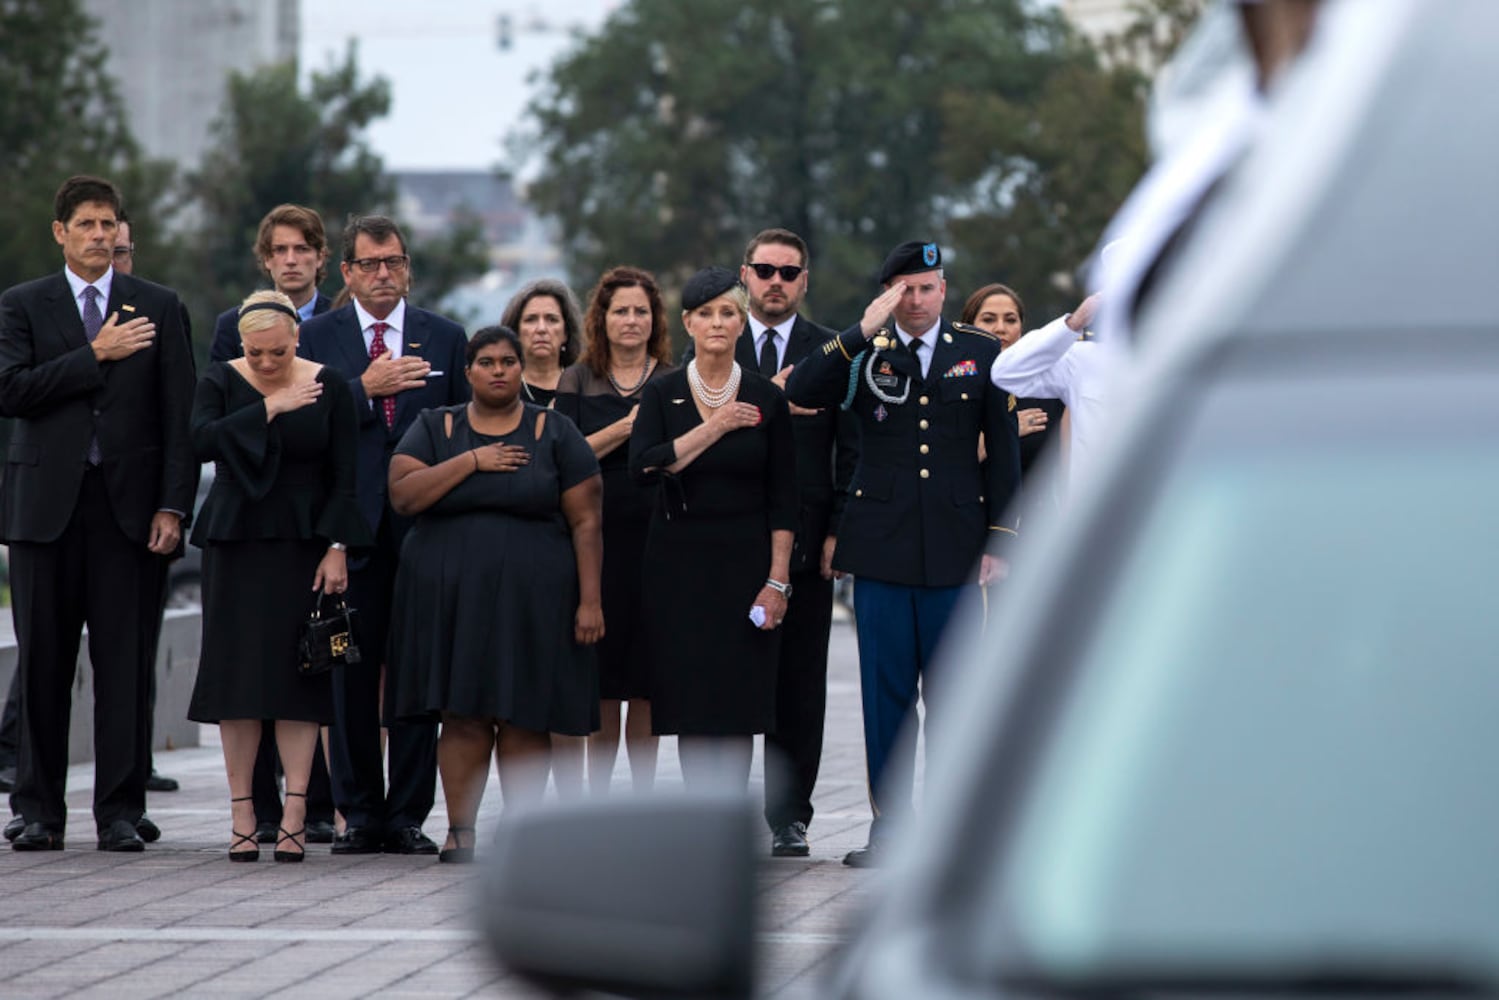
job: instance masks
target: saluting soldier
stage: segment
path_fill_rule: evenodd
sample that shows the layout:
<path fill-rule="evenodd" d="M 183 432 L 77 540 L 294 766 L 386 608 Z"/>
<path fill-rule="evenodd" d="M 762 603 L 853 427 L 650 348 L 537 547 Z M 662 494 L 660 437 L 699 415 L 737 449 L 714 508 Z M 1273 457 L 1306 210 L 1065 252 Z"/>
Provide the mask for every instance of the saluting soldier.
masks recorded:
<path fill-rule="evenodd" d="M 879 275 L 885 291 L 869 305 L 862 320 L 822 346 L 793 370 L 786 387 L 789 400 L 807 408 L 842 406 L 855 416 L 862 434 L 860 457 L 839 527 L 832 566 L 856 576 L 855 603 L 867 764 L 873 819 L 868 846 L 844 857 L 845 864 L 862 868 L 880 863 L 882 840 L 895 813 L 910 811 L 914 743 L 905 747 L 899 767 L 891 767 L 901 729 L 916 707 L 918 688 L 948 620 L 966 586 L 985 585 L 998 574 L 998 562 L 984 550 L 995 534 L 1014 535 L 1014 521 L 1005 515 L 1020 478 L 1018 436 L 1011 396 L 994 387 L 987 376 L 1000 347 L 993 334 L 940 317 L 946 291 L 940 248 L 933 242 L 916 241 L 899 244 L 888 256 Z M 986 439 L 988 461 L 979 462 L 979 435 Z"/>

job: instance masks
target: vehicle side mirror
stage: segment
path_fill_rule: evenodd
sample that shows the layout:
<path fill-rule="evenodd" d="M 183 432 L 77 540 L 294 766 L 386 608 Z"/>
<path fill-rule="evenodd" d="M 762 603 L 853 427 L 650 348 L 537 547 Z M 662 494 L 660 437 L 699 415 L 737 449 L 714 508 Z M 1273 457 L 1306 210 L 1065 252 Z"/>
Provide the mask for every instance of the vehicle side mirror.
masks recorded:
<path fill-rule="evenodd" d="M 629 996 L 747 998 L 752 994 L 754 972 L 755 814 L 747 798 L 726 796 L 625 799 L 551 806 L 504 820 L 485 878 L 481 917 L 493 954 L 509 969 L 544 988 L 562 993 L 591 989 Z"/>

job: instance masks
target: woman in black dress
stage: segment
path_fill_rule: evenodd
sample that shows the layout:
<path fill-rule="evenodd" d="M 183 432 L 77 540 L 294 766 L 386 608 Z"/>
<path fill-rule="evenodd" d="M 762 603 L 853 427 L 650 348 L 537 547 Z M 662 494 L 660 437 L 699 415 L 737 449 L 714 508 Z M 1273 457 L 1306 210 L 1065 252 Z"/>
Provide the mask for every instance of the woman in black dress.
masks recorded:
<path fill-rule="evenodd" d="M 506 306 L 499 324 L 517 332 L 523 349 L 524 376 L 522 392 L 525 401 L 541 406 L 549 406 L 556 393 L 559 379 L 563 371 L 577 359 L 581 334 L 579 312 L 575 297 L 565 284 L 554 279 L 540 279 L 521 288 Z"/>
<path fill-rule="evenodd" d="M 1006 285 L 994 283 L 982 287 L 973 293 L 965 303 L 961 320 L 995 335 L 1000 342 L 1002 350 L 1009 348 L 1024 335 L 1024 306 L 1018 294 Z M 1058 399 L 1018 399 L 1016 414 L 1021 455 L 1022 484 L 1034 462 L 1052 446 L 1052 442 L 1065 438 L 1065 405 Z"/>
<path fill-rule="evenodd" d="M 598 726 L 598 681 L 592 646 L 605 633 L 599 579 L 602 556 L 599 469 L 588 443 L 570 421 L 520 399 L 523 364 L 519 339 L 506 327 L 490 327 L 476 333 L 468 342 L 466 372 L 474 394 L 471 403 L 425 411 L 403 438 L 391 461 L 388 492 L 395 512 L 418 519 L 401 546 L 389 653 L 395 679 L 393 716 L 442 718 L 437 757 L 451 824 L 440 861 L 471 861 L 474 829 L 491 753 L 495 757 L 507 806 L 536 802 L 545 790 L 550 731 L 583 737 Z"/>
<path fill-rule="evenodd" d="M 347 589 L 346 547 L 368 545 L 371 539 L 354 497 L 358 415 L 343 376 L 295 356 L 298 316 L 289 298 L 278 292 L 257 292 L 244 301 L 238 323 L 245 357 L 211 365 L 198 384 L 191 426 L 197 459 L 216 462 L 215 480 L 193 530 L 192 541 L 203 549 L 203 633 L 200 662 L 188 715 L 193 721 L 219 723 L 233 810 L 231 861 L 254 861 L 259 857 L 250 788 L 263 719 L 275 720 L 275 736 L 286 779 L 286 801 L 274 855 L 277 861 L 301 861 L 304 855 L 305 798 L 319 727 L 333 720 L 329 674 L 306 678 L 298 673 L 297 629 L 313 608 L 316 590 L 339 595 Z"/>
<path fill-rule="evenodd" d="M 789 563 L 798 511 L 793 440 L 788 406 L 778 386 L 758 374 L 740 369 L 733 350 L 747 317 L 747 299 L 734 271 L 711 267 L 693 276 L 683 290 L 684 324 L 694 343 L 695 357 L 686 367 L 646 386 L 630 441 L 630 468 L 640 482 L 660 482 L 659 501 L 651 518 L 644 563 L 644 619 L 652 668 L 653 722 L 657 734 L 677 734 L 684 780 L 691 787 L 723 782 L 743 787 L 748 782 L 754 734 L 774 730 L 778 636 L 773 634 L 785 614 L 789 592 Z"/>
<path fill-rule="evenodd" d="M 554 407 L 577 424 L 600 461 L 604 486 L 604 534 L 603 603 L 610 629 L 599 646 L 601 707 L 600 728 L 588 741 L 589 788 L 595 796 L 608 792 L 621 734 L 621 708 L 626 708 L 625 738 L 634 790 L 647 793 L 654 785 L 658 742 L 652 730 L 647 658 L 642 636 L 641 571 L 654 488 L 639 485 L 630 477 L 628 442 L 643 388 L 672 370 L 665 313 L 656 281 L 648 272 L 632 267 L 616 267 L 606 272 L 592 292 L 584 322 L 585 346 L 581 360 L 562 374 Z"/>

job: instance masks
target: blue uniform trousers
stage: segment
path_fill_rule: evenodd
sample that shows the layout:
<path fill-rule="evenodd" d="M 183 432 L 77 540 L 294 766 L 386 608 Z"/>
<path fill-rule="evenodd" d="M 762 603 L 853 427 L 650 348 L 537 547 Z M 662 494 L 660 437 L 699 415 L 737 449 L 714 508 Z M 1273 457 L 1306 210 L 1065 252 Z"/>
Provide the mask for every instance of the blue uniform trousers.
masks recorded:
<path fill-rule="evenodd" d="M 874 820 L 871 830 L 871 843 L 883 836 L 890 820 L 899 813 L 911 811 L 915 737 L 900 743 L 901 733 L 908 720 L 914 724 L 919 681 L 923 681 L 943 632 L 965 587 L 927 587 L 896 584 L 860 577 L 855 582 L 854 595 L 868 779 Z"/>

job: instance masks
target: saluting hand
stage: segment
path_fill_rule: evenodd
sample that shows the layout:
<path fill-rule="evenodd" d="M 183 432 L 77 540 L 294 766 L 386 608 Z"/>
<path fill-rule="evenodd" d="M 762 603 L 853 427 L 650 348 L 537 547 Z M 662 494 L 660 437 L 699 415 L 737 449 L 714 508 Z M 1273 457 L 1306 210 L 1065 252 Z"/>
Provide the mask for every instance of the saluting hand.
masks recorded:
<path fill-rule="evenodd" d="M 475 456 L 476 464 L 476 471 L 495 472 L 510 472 L 518 470 L 529 463 L 530 454 L 523 446 L 501 444 L 497 443 L 474 449 L 471 454 Z"/>
<path fill-rule="evenodd" d="M 867 308 L 861 320 L 860 326 L 864 337 L 869 340 L 883 326 L 907 288 L 905 281 L 897 281 L 873 300 Z"/>
<path fill-rule="evenodd" d="M 155 327 L 152 320 L 144 316 L 139 316 L 122 324 L 118 323 L 118 312 L 113 312 L 90 345 L 98 361 L 111 361 L 123 359 L 151 345 L 155 336 Z"/>
<path fill-rule="evenodd" d="M 1071 314 L 1066 321 L 1066 325 L 1076 332 L 1083 332 L 1091 323 L 1099 306 L 1101 293 L 1095 292 L 1084 299 Z"/>

